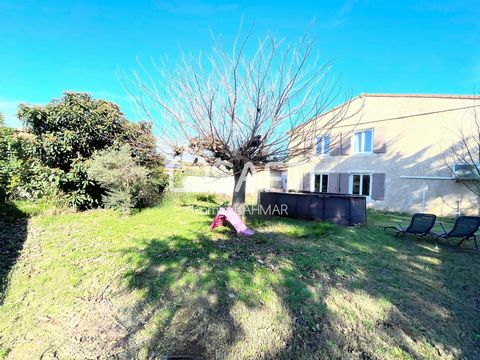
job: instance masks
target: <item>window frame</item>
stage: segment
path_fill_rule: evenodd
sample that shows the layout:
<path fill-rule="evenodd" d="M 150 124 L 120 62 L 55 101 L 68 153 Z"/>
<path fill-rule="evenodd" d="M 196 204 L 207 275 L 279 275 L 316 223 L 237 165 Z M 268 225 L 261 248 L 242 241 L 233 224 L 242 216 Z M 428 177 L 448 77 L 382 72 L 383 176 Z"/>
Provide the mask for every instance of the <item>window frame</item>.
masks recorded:
<path fill-rule="evenodd" d="M 349 175 L 349 193 L 353 195 L 353 179 L 355 175 L 359 175 L 360 177 L 360 181 L 359 194 L 355 194 L 355 195 L 359 195 L 366 196 L 367 199 L 371 199 L 373 187 L 373 173 L 371 172 L 350 172 Z M 368 176 L 370 177 L 369 186 L 369 195 L 363 195 L 363 178 L 364 176 Z"/>
<path fill-rule="evenodd" d="M 320 187 L 318 192 L 327 193 L 328 193 L 328 186 L 330 179 L 329 173 L 327 172 L 314 172 L 312 173 L 310 191 L 315 192 L 317 192 L 315 188 L 315 176 L 320 176 Z M 327 190 L 326 192 L 321 191 L 323 183 L 323 176 L 326 175 L 327 177 L 327 182 L 326 186 Z"/>
<path fill-rule="evenodd" d="M 353 150 L 352 152 L 354 155 L 371 154 L 373 153 L 374 145 L 374 129 L 370 128 L 371 129 L 365 129 L 354 131 L 354 135 L 352 137 L 352 145 L 351 145 Z M 371 132 L 371 138 L 370 151 L 364 151 L 365 147 L 365 133 L 367 132 Z M 361 142 L 363 146 L 362 150 L 357 152 L 356 149 L 355 143 L 356 143 L 357 134 L 362 134 L 361 138 Z"/>
<path fill-rule="evenodd" d="M 330 145 L 331 141 L 329 133 L 325 135 L 316 137 L 315 155 L 319 156 L 329 156 L 330 154 Z M 321 144 L 321 146 L 322 152 L 318 152 L 319 144 Z M 328 138 L 328 142 L 326 141 Z"/>
<path fill-rule="evenodd" d="M 452 167 L 453 177 L 454 179 L 466 181 L 477 180 L 480 175 L 478 171 L 480 168 L 480 164 L 478 164 L 455 162 Z M 467 174 L 466 176 L 465 174 L 461 176 L 458 175 L 459 171 L 458 167 L 470 167 L 469 172 L 470 170 L 471 175 Z"/>
<path fill-rule="evenodd" d="M 287 171 L 284 170 L 270 169 L 269 174 L 268 180 L 269 182 L 269 189 L 282 190 L 286 190 L 287 186 L 286 185 L 288 176 Z M 272 179 L 273 181 L 272 173 L 279 175 L 275 177 L 279 180 L 280 187 L 277 187 L 273 186 Z"/>

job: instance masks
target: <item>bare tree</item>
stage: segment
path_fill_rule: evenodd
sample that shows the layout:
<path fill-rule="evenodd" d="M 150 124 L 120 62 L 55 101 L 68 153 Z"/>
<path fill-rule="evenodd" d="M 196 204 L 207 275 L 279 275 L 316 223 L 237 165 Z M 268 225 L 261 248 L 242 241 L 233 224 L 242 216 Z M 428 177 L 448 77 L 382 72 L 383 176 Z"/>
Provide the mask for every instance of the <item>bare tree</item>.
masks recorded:
<path fill-rule="evenodd" d="M 152 62 L 151 70 L 139 62 L 141 70 L 122 76 L 127 89 L 139 107 L 154 124 L 161 140 L 170 156 L 180 156 L 186 152 L 213 165 L 221 164 L 234 175 L 235 183 L 232 205 L 236 209 L 244 207 L 246 185 L 241 174 L 246 166 L 261 166 L 271 162 L 282 162 L 294 158 L 301 161 L 314 153 L 317 138 L 327 135 L 345 116 L 349 102 L 321 121 L 308 122 L 308 126 L 298 126 L 328 110 L 340 93 L 338 81 L 329 75 L 331 63 L 321 64 L 312 39 L 308 33 L 294 43 L 288 43 L 269 34 L 252 45 L 251 31 L 245 36 L 237 35 L 231 50 L 225 50 L 220 41 L 216 38 L 211 53 L 206 57 L 183 54 L 179 62 L 172 69 L 165 58 L 159 63 Z"/>
<path fill-rule="evenodd" d="M 465 186 L 476 195 L 480 197 L 480 108 L 480 104 L 475 104 L 468 107 L 472 115 L 466 124 L 462 124 L 459 130 L 458 141 L 449 147 L 443 154 L 443 159 L 445 164 L 450 170 L 454 178 Z"/>

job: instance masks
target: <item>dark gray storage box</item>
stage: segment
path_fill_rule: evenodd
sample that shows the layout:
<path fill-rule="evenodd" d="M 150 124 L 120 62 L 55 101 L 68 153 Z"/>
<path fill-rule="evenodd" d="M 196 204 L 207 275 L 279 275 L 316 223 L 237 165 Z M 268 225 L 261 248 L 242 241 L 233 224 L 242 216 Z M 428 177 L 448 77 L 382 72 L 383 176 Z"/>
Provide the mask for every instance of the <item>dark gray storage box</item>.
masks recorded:
<path fill-rule="evenodd" d="M 302 191 L 300 192 L 288 192 L 262 191 L 259 195 L 259 203 L 265 212 L 269 205 L 272 209 L 276 206 L 279 209 L 286 206 L 286 213 L 282 214 L 289 217 L 308 220 L 327 221 L 344 226 L 361 225 L 366 223 L 366 196 L 357 195 L 330 193 L 319 193 Z"/>

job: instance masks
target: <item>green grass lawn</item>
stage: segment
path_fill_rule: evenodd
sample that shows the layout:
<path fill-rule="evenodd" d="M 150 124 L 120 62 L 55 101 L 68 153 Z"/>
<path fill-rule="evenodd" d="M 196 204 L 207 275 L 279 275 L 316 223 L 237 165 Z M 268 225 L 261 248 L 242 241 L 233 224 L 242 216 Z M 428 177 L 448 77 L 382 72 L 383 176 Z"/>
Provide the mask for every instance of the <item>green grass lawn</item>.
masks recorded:
<path fill-rule="evenodd" d="M 16 251 L 18 258 L 3 273 L 9 272 L 2 295 L 3 303 L 0 307 L 0 357 L 15 359 L 50 358 L 68 359 L 83 358 L 159 358 L 163 355 L 185 355 L 201 359 L 260 359 L 267 358 L 306 359 L 331 358 L 354 359 L 480 359 L 480 255 L 474 251 L 441 246 L 436 250 L 430 240 L 396 239 L 378 228 L 382 225 L 402 221 L 408 224 L 408 218 L 401 214 L 369 213 L 369 225 L 364 227 L 340 228 L 329 224 L 283 219 L 253 219 L 250 224 L 257 232 L 252 238 L 237 237 L 228 227 L 209 232 L 211 216 L 193 211 L 189 199 L 164 201 L 164 205 L 126 217 L 107 210 L 52 215 L 39 211 L 27 221 L 3 226 L 4 244 L 7 233 L 15 232 L 19 243 L 23 233 L 26 240 Z M 195 201 L 197 205 L 214 206 L 209 202 Z"/>

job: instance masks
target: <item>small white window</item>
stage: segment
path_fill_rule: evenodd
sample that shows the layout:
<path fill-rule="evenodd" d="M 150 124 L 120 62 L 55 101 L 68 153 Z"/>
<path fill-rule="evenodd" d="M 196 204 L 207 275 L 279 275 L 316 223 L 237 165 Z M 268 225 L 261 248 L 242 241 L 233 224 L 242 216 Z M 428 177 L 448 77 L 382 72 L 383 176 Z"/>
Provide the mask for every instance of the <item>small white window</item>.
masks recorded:
<path fill-rule="evenodd" d="M 273 189 L 286 189 L 287 173 L 286 171 L 274 170 L 270 170 L 270 188 Z"/>
<path fill-rule="evenodd" d="M 371 175 L 369 174 L 352 174 L 351 177 L 351 192 L 352 194 L 361 195 L 367 196 L 367 197 L 371 195 Z"/>
<path fill-rule="evenodd" d="M 354 153 L 371 153 L 373 149 L 373 130 L 363 130 L 365 131 L 361 131 L 355 132 L 354 137 Z"/>
<path fill-rule="evenodd" d="M 328 174 L 315 174 L 314 179 L 314 191 L 317 192 L 328 192 Z"/>
<path fill-rule="evenodd" d="M 326 136 L 318 137 L 317 136 L 316 150 L 316 154 L 319 155 L 327 155 L 329 154 L 330 146 L 330 136 L 328 135 L 324 135 Z"/>
<path fill-rule="evenodd" d="M 453 173 L 455 178 L 461 180 L 475 180 L 479 179 L 480 175 L 478 169 L 480 169 L 480 164 L 457 163 L 453 165 Z"/>

